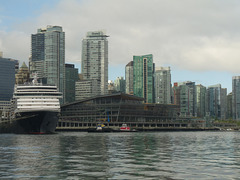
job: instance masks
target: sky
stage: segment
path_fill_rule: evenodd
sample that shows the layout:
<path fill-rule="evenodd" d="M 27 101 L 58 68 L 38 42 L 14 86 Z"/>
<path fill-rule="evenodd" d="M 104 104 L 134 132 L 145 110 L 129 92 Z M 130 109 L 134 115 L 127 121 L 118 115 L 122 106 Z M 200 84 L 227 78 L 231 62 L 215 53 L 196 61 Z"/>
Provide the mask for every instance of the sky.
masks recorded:
<path fill-rule="evenodd" d="M 62 26 L 65 33 L 66 49 L 66 53 L 65 62 L 75 64 L 79 69 L 81 62 L 81 50 L 82 40 L 88 31 L 93 31 L 104 30 L 109 37 L 109 80 L 114 80 L 118 77 L 125 76 L 125 65 L 133 59 L 133 55 L 138 55 L 153 54 L 153 60 L 157 68 L 160 66 L 166 67 L 170 65 L 172 77 L 172 82 L 194 81 L 207 87 L 212 85 L 221 84 L 223 88 L 227 88 L 229 94 L 232 89 L 232 76 L 240 76 L 240 0 L 142 0 L 29 0 L 0 0 L 0 51 L 2 51 L 4 57 L 17 59 L 20 60 L 20 65 L 24 60 L 27 64 L 31 51 L 31 34 L 37 33 L 37 29 L 52 25 Z"/>

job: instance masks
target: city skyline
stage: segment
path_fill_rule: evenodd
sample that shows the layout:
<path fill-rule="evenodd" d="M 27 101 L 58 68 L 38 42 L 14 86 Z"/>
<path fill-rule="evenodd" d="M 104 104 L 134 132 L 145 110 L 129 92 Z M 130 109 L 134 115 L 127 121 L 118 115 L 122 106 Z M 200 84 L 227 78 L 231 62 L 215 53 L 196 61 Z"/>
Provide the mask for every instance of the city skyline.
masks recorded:
<path fill-rule="evenodd" d="M 213 85 L 221 83 L 222 87 L 228 89 L 228 93 L 232 91 L 232 76 L 239 76 L 238 70 L 240 54 L 238 50 L 240 46 L 239 25 L 235 23 L 240 12 L 238 9 L 240 2 L 231 0 L 227 2 L 221 1 L 191 1 L 185 0 L 181 2 L 173 0 L 167 2 L 163 1 L 117 1 L 113 3 L 107 0 L 99 1 L 58 0 L 46 1 L 11 0 L 1 2 L 0 15 L 0 51 L 3 51 L 3 56 L 7 58 L 19 59 L 27 63 L 30 52 L 31 34 L 35 33 L 37 28 L 52 25 L 62 26 L 66 34 L 66 63 L 74 63 L 80 70 L 81 58 L 81 42 L 87 31 L 94 31 L 105 29 L 110 36 L 109 41 L 109 80 L 114 80 L 118 77 L 125 75 L 125 65 L 132 60 L 134 55 L 153 54 L 153 60 L 156 66 L 171 66 L 172 79 L 172 83 L 183 81 L 192 81 L 207 87 Z M 95 21 L 99 18 L 102 21 Z M 104 12 L 107 7 L 108 11 Z M 142 9 L 141 13 L 137 13 Z"/>

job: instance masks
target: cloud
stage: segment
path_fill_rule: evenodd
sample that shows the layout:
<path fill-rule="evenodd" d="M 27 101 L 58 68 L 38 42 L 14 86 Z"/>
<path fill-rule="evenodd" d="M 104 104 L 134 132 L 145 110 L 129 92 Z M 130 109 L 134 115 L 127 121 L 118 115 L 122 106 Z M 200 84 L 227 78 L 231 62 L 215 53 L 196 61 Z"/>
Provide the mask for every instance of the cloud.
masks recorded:
<path fill-rule="evenodd" d="M 30 33 L 36 33 L 37 28 L 44 27 L 48 25 L 61 25 L 66 33 L 66 62 L 80 62 L 81 58 L 81 41 L 85 36 L 87 31 L 91 31 L 105 29 L 109 36 L 109 61 L 110 65 L 126 64 L 132 60 L 133 55 L 140 55 L 152 53 L 157 66 L 165 65 L 176 66 L 180 69 L 199 71 L 213 70 L 218 71 L 226 71 L 235 73 L 240 64 L 240 54 L 238 50 L 240 46 L 240 26 L 238 18 L 240 16 L 239 1 L 232 0 L 228 1 L 208 0 L 171 0 L 167 1 L 163 0 L 115 0 L 114 2 L 111 0 L 62 0 L 52 9 L 42 10 L 38 18 L 33 21 L 24 23 L 24 25 L 17 24 L 21 32 L 12 32 L 5 34 L 7 37 L 0 36 L 4 50 L 11 49 L 9 53 L 15 54 L 24 59 L 28 58 L 30 51 L 29 45 Z M 12 46 L 5 42 L 14 37 L 26 44 L 18 50 L 16 46 L 23 44 L 19 42 Z M 36 28 L 33 32 L 29 32 L 29 26 L 31 30 Z"/>
<path fill-rule="evenodd" d="M 29 35 L 23 32 L 18 31 L 14 31 L 10 32 L 0 31 L 0 51 L 4 52 L 3 53 L 3 57 L 16 59 L 21 61 L 20 62 L 21 64 L 24 60 L 27 64 L 29 56 L 30 52 L 30 39 Z"/>

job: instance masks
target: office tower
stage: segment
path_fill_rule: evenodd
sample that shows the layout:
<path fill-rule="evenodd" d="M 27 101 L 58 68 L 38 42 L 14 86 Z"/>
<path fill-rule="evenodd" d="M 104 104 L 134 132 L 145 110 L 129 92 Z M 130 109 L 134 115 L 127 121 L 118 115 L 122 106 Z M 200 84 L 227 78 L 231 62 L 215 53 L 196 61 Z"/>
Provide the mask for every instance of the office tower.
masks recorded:
<path fill-rule="evenodd" d="M 148 54 L 150 55 L 137 56 L 133 56 L 133 60 L 134 88 L 134 95 L 141 97 L 145 99 L 145 103 L 154 103 L 154 89 L 153 91 L 154 84 L 153 77 L 154 69 L 153 58 L 152 54 Z"/>
<path fill-rule="evenodd" d="M 226 98 L 227 94 L 227 90 L 225 88 L 221 88 L 221 84 L 216 84 L 218 85 L 209 86 L 207 90 L 207 110 L 206 110 L 210 116 L 210 117 L 218 119 L 225 119 L 226 115 L 226 106 L 227 102 Z"/>
<path fill-rule="evenodd" d="M 10 59 L 6 58 L 0 58 L 0 101 L 10 101 L 13 95 L 15 80 L 15 64 L 16 64 L 15 60 Z"/>
<path fill-rule="evenodd" d="M 240 76 L 233 76 L 232 79 L 232 111 L 233 119 L 236 120 L 240 120 Z"/>
<path fill-rule="evenodd" d="M 23 84 L 27 82 L 29 82 L 29 70 L 26 64 L 25 63 L 24 61 L 18 72 L 15 76 L 15 83 L 18 84 Z"/>
<path fill-rule="evenodd" d="M 75 64 L 65 64 L 65 101 L 63 102 L 67 103 L 74 102 L 75 100 L 75 82 L 79 80 L 78 71 L 77 67 L 76 69 L 74 65 Z"/>
<path fill-rule="evenodd" d="M 171 85 L 171 76 L 170 67 L 156 67 L 154 75 L 155 94 L 155 103 L 162 104 L 171 104 L 171 94 L 172 90 Z"/>
<path fill-rule="evenodd" d="M 114 82 L 114 89 L 118 92 L 120 92 L 125 93 L 125 89 L 126 85 L 124 84 L 126 84 L 124 78 L 122 77 L 117 77 L 117 78 Z"/>
<path fill-rule="evenodd" d="M 32 34 L 32 39 L 31 56 L 29 64 L 30 66 L 30 73 L 37 72 L 40 79 L 42 79 L 42 82 L 51 85 L 57 85 L 59 91 L 63 93 L 64 98 L 65 86 L 65 32 L 63 32 L 62 27 L 58 26 L 48 26 L 45 28 L 38 29 L 37 34 Z"/>
<path fill-rule="evenodd" d="M 200 84 L 201 85 L 196 85 L 196 95 L 197 111 L 197 117 L 205 117 L 206 113 L 206 96 L 207 98 L 206 94 L 207 96 L 206 91 L 206 87 Z"/>
<path fill-rule="evenodd" d="M 107 94 L 108 92 L 108 42 L 107 38 L 108 36 L 102 31 L 96 31 L 92 32 L 88 32 L 85 39 L 83 39 L 82 44 L 82 60 L 81 71 L 84 80 L 96 80 L 97 86 L 96 85 L 97 94 Z"/>
<path fill-rule="evenodd" d="M 131 61 L 126 65 L 125 69 L 125 73 L 126 87 L 126 93 L 129 94 L 133 94 L 133 61 Z"/>

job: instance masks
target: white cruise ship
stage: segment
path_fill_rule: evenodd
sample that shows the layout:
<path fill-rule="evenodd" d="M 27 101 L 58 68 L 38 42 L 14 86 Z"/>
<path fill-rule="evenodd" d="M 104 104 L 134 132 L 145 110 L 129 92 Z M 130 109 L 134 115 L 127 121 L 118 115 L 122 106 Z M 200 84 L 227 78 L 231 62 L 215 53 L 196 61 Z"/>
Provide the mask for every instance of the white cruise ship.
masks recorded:
<path fill-rule="evenodd" d="M 58 91 L 57 86 L 53 86 L 43 85 L 41 83 L 37 83 L 37 79 L 36 76 L 31 84 L 19 85 L 15 86 L 15 91 L 13 97 L 15 103 L 14 112 L 14 116 L 12 126 L 13 132 L 18 133 L 34 133 L 38 134 L 47 133 L 52 133 L 55 131 L 58 120 L 58 116 L 60 111 L 60 104 L 59 99 L 62 98 L 62 94 Z"/>

